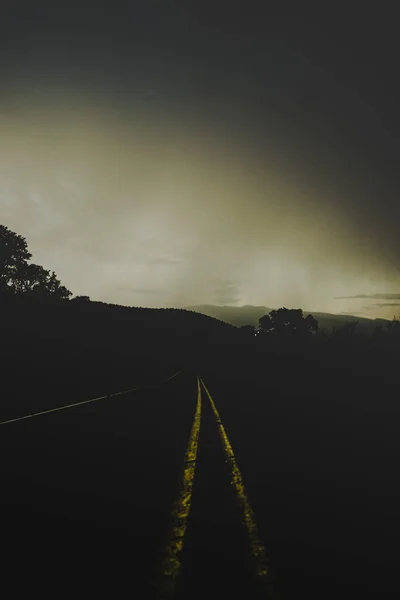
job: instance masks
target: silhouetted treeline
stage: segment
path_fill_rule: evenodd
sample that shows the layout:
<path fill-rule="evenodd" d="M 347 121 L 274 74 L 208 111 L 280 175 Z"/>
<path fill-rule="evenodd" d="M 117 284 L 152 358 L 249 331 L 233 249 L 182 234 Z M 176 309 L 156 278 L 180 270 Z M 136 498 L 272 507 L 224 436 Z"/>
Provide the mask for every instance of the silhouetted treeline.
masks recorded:
<path fill-rule="evenodd" d="M 89 394 L 91 390 L 101 392 L 100 388 L 115 389 L 134 381 L 137 372 L 154 371 L 155 363 L 164 372 L 176 367 L 232 381 L 242 381 L 252 385 L 296 388 L 298 392 L 306 394 L 311 385 L 324 388 L 329 380 L 342 374 L 360 390 L 366 381 L 374 377 L 386 382 L 395 381 L 400 340 L 400 323 L 396 319 L 375 329 L 370 335 L 353 321 L 327 332 L 312 315 L 304 315 L 300 308 L 273 310 L 259 319 L 259 327 L 246 326 L 237 327 L 193 311 L 178 309 L 153 309 L 129 307 L 92 301 L 86 295 L 70 299 L 71 293 L 57 280 L 56 276 L 29 262 L 31 257 L 25 239 L 0 225 L 0 287 L 1 385 L 5 392 L 16 378 L 25 381 L 25 389 L 37 390 L 59 384 L 60 378 L 67 378 L 73 394 L 73 381 Z"/>
<path fill-rule="evenodd" d="M 238 328 L 201 314 L 179 309 L 153 309 L 128 307 L 77 299 L 50 305 L 38 303 L 13 303 L 2 306 L 1 315 L 2 352 L 6 351 L 8 340 L 19 339 L 22 347 L 28 337 L 53 347 L 56 352 L 66 344 L 75 344 L 76 349 L 84 347 L 118 354 L 135 360 L 139 357 L 161 361 L 170 361 L 192 371 L 223 372 L 230 373 L 232 377 L 273 378 L 280 372 L 290 374 L 302 364 L 307 362 L 315 377 L 323 364 L 338 365 L 346 361 L 352 371 L 375 360 L 374 368 L 391 364 L 400 344 L 400 329 L 398 320 L 391 321 L 387 327 L 377 330 L 371 335 L 358 332 L 355 325 L 347 325 L 328 334 L 319 330 L 315 319 L 303 316 L 300 309 L 291 312 L 284 308 L 260 319 L 261 328 L 257 329 L 247 326 Z M 284 315 L 294 317 L 294 322 L 281 321 Z M 14 345 L 17 362 L 18 350 Z M 32 349 L 32 361 L 36 355 Z"/>
<path fill-rule="evenodd" d="M 25 238 L 13 232 L 4 225 L 0 225 L 0 303 L 15 301 L 35 301 L 48 302 L 67 300 L 72 294 L 57 278 L 55 273 L 45 269 L 41 266 L 30 262 L 32 255 L 28 250 L 27 243 Z"/>
<path fill-rule="evenodd" d="M 2 244 L 2 302 L 0 308 L 0 421 L 143 385 L 160 384 L 179 369 L 186 371 L 186 385 L 171 388 L 168 396 L 165 386 L 159 385 L 152 395 L 133 396 L 124 409 L 131 423 L 139 422 L 149 397 L 156 407 L 169 405 L 172 395 L 179 395 L 180 405 L 169 422 L 168 438 L 175 446 L 178 432 L 186 440 L 185 420 L 195 407 L 197 373 L 204 379 L 213 395 L 240 464 L 245 469 L 246 485 L 279 576 L 278 583 L 290 599 L 299 590 L 298 577 L 291 574 L 308 572 L 306 590 L 316 580 L 314 570 L 323 574 L 330 562 L 322 550 L 339 538 L 338 558 L 332 560 L 335 575 L 350 583 L 376 572 L 375 580 L 383 579 L 375 562 L 367 563 L 379 547 L 379 561 L 390 563 L 389 544 L 399 500 L 393 493 L 400 452 L 397 429 L 399 388 L 398 359 L 400 344 L 400 323 L 396 318 L 370 333 L 352 321 L 327 332 L 312 315 L 305 315 L 301 308 L 273 310 L 260 318 L 258 328 L 248 325 L 237 327 L 193 311 L 178 309 L 146 309 L 91 301 L 88 296 L 52 295 L 46 284 L 21 285 L 15 264 Z M 117 465 L 121 459 L 115 437 L 110 442 L 110 455 Z M 340 552 L 344 542 L 352 551 L 346 564 Z M 156 459 L 145 457 L 151 468 L 153 459 L 157 464 L 166 447 L 158 449 Z M 28 260 L 23 241 L 17 239 L 23 262 Z M 82 407 L 68 423 L 81 423 Z M 385 529 L 379 521 L 388 513 L 391 525 Z M 115 409 L 105 401 L 109 419 Z M 353 575 L 356 564 L 361 565 L 361 575 Z M 358 519 L 357 535 L 349 535 Z M 127 435 L 127 449 L 135 441 Z M 202 473 L 210 473 L 210 461 Z M 367 547 L 368 561 L 362 555 Z M 162 503 L 169 507 L 167 496 Z M 310 597 L 326 597 L 321 593 Z M 374 527 L 364 527 L 373 521 Z"/>

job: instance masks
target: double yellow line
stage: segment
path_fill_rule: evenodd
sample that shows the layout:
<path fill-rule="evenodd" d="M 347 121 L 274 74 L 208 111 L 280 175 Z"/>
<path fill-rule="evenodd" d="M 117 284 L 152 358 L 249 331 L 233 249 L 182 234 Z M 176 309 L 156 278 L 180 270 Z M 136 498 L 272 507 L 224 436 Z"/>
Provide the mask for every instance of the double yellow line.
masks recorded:
<path fill-rule="evenodd" d="M 248 500 L 245 490 L 242 476 L 236 461 L 235 456 L 218 411 L 208 389 L 201 378 L 197 377 L 197 401 L 195 413 L 184 461 L 184 465 L 178 497 L 173 506 L 171 515 L 172 525 L 165 547 L 160 576 L 157 586 L 159 600 L 170 598 L 174 593 L 177 580 L 181 571 L 181 563 L 180 554 L 183 548 L 190 510 L 193 485 L 195 474 L 201 416 L 201 385 L 208 397 L 217 424 L 225 455 L 231 474 L 231 478 L 242 513 L 242 519 L 248 535 L 251 551 L 253 556 L 256 574 L 269 598 L 273 598 L 273 592 L 269 583 L 269 565 L 264 546 L 261 540 L 253 511 Z M 142 386 L 135 388 L 34 413 L 0 422 L 1 425 L 13 423 L 46 414 L 52 413 L 122 395 L 153 386 Z M 171 380 L 181 373 L 181 370 L 166 379 L 165 382 Z"/>
<path fill-rule="evenodd" d="M 242 520 L 247 532 L 251 551 L 253 557 L 256 575 L 265 593 L 267 598 L 274 598 L 274 593 L 270 583 L 269 562 L 259 533 L 254 514 L 246 494 L 242 476 L 236 461 L 233 449 L 225 430 L 221 418 L 209 391 L 200 377 L 197 377 L 197 386 L 198 392 L 196 410 L 186 453 L 183 473 L 179 495 L 173 506 L 172 515 L 172 528 L 165 547 L 164 554 L 158 586 L 158 600 L 165 600 L 172 597 L 181 571 L 181 560 L 180 555 L 184 545 L 184 536 L 186 531 L 190 510 L 192 491 L 195 473 L 201 414 L 201 385 L 204 389 L 210 402 L 212 410 L 216 420 L 226 459 L 231 475 L 231 482 L 234 487 L 239 505 L 242 513 Z"/>

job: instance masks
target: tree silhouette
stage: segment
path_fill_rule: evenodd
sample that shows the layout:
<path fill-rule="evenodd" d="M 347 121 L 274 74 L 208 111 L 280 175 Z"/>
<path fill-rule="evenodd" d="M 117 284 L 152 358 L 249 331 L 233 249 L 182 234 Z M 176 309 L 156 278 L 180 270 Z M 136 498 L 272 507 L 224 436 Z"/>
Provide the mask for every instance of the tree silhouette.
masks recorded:
<path fill-rule="evenodd" d="M 26 265 L 31 256 L 27 248 L 27 244 L 26 239 L 10 230 L 5 225 L 0 225 L 0 297 L 14 293 L 14 286 L 17 276 L 17 271 Z"/>
<path fill-rule="evenodd" d="M 347 340 L 350 339 L 354 339 L 357 334 L 357 327 L 359 323 L 358 321 L 349 321 L 345 323 L 340 327 L 333 328 L 332 335 L 335 339 L 342 338 Z"/>
<path fill-rule="evenodd" d="M 288 309 L 284 307 L 277 310 L 273 310 L 267 315 L 265 315 L 259 319 L 260 333 L 271 333 L 279 337 L 297 335 L 310 335 L 318 330 L 318 321 L 310 314 L 304 318 L 302 309 Z"/>
<path fill-rule="evenodd" d="M 392 321 L 389 321 L 386 325 L 387 332 L 391 335 L 400 335 L 400 319 L 395 316 L 394 316 Z"/>
<path fill-rule="evenodd" d="M 47 300 L 56 301 L 68 299 L 72 294 L 57 278 L 55 272 L 51 272 L 36 264 L 28 262 L 32 256 L 27 247 L 26 239 L 10 230 L 5 225 L 0 225 L 0 299 L 9 298 L 20 298 L 43 301 Z"/>
<path fill-rule="evenodd" d="M 273 323 L 270 315 L 268 314 L 266 315 L 265 315 L 259 319 L 259 328 L 261 333 L 265 333 L 269 332 L 273 330 Z"/>
<path fill-rule="evenodd" d="M 65 286 L 62 286 L 55 273 L 44 269 L 42 266 L 32 263 L 22 265 L 17 269 L 14 284 L 14 288 L 16 295 L 23 295 L 27 298 L 38 299 L 50 299 L 57 300 L 68 299 L 71 293 Z"/>

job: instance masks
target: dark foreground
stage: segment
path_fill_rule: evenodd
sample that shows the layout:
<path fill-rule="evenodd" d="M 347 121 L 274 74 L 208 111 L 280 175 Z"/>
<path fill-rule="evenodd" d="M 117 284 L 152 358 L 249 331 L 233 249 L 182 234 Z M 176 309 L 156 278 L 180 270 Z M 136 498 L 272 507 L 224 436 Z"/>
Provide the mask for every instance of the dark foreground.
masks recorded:
<path fill-rule="evenodd" d="M 157 389 L 143 390 L 112 399 L 3 426 L 0 433 L 2 461 L 1 472 L 2 486 L 1 503 L 3 518 L 2 541 L 5 552 L 3 568 L 9 578 L 45 597 L 57 597 L 67 592 L 77 597 L 86 597 L 105 592 L 108 597 L 121 598 L 129 594 L 148 597 L 150 580 L 157 565 L 161 537 L 168 524 L 170 508 L 178 481 L 196 400 L 196 382 L 185 376 Z"/>
<path fill-rule="evenodd" d="M 154 373 L 155 386 L 116 398 L 4 426 L 0 428 L 3 574 L 20 589 L 46 597 L 73 594 L 75 598 L 104 593 L 109 597 L 154 597 L 150 584 L 154 576 L 170 520 L 171 505 L 175 497 L 196 404 L 197 388 L 195 373 L 185 373 L 161 385 L 165 373 Z M 323 401 L 311 391 L 306 403 L 276 392 L 241 386 L 211 375 L 206 382 L 219 409 L 234 450 L 274 571 L 276 596 L 284 600 L 300 596 L 315 599 L 379 598 L 398 597 L 396 574 L 398 563 L 398 470 L 397 403 L 386 404 L 386 412 L 374 413 L 367 403 L 354 400 L 351 409 L 333 382 Z M 252 565 L 213 416 L 204 395 L 197 470 L 183 561 L 183 575 L 176 590 L 176 598 L 261 598 L 252 571 Z"/>

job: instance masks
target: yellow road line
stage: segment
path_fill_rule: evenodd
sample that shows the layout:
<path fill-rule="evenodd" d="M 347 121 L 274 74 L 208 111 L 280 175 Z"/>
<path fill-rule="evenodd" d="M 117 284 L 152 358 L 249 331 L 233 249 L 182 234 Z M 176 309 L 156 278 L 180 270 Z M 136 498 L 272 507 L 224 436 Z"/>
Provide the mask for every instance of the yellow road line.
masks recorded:
<path fill-rule="evenodd" d="M 24 420 L 43 415 L 60 411 L 71 408 L 90 403 L 109 398 L 125 394 L 143 389 L 152 389 L 152 386 L 142 386 L 131 389 L 111 394 L 74 403 L 34 413 L 19 417 L 14 418 L 1 422 L 0 421 L 0 425 L 8 424 Z M 178 372 L 167 378 L 165 382 L 170 380 L 175 377 L 181 373 L 179 370 Z"/>
<path fill-rule="evenodd" d="M 179 496 L 173 505 L 171 517 L 172 523 L 171 531 L 167 539 L 163 555 L 163 559 L 157 589 L 159 599 L 169 598 L 173 595 L 178 577 L 181 571 L 181 566 L 180 553 L 183 549 L 185 532 L 186 532 L 191 503 L 192 489 L 194 480 L 198 445 L 201 416 L 201 393 L 200 382 L 198 378 L 198 392 L 196 409 L 193 423 L 184 461 L 184 467 L 180 487 Z"/>
<path fill-rule="evenodd" d="M 231 472 L 231 480 L 236 492 L 237 497 L 242 511 L 244 525 L 247 531 L 251 550 L 255 564 L 256 574 L 269 598 L 273 598 L 273 591 L 269 579 L 270 571 L 268 557 L 267 559 L 265 548 L 261 540 L 254 513 L 251 507 L 246 494 L 242 476 L 236 461 L 233 449 L 227 435 L 220 416 L 213 400 L 204 382 L 200 379 L 202 385 L 209 399 L 217 424 L 227 462 Z"/>

